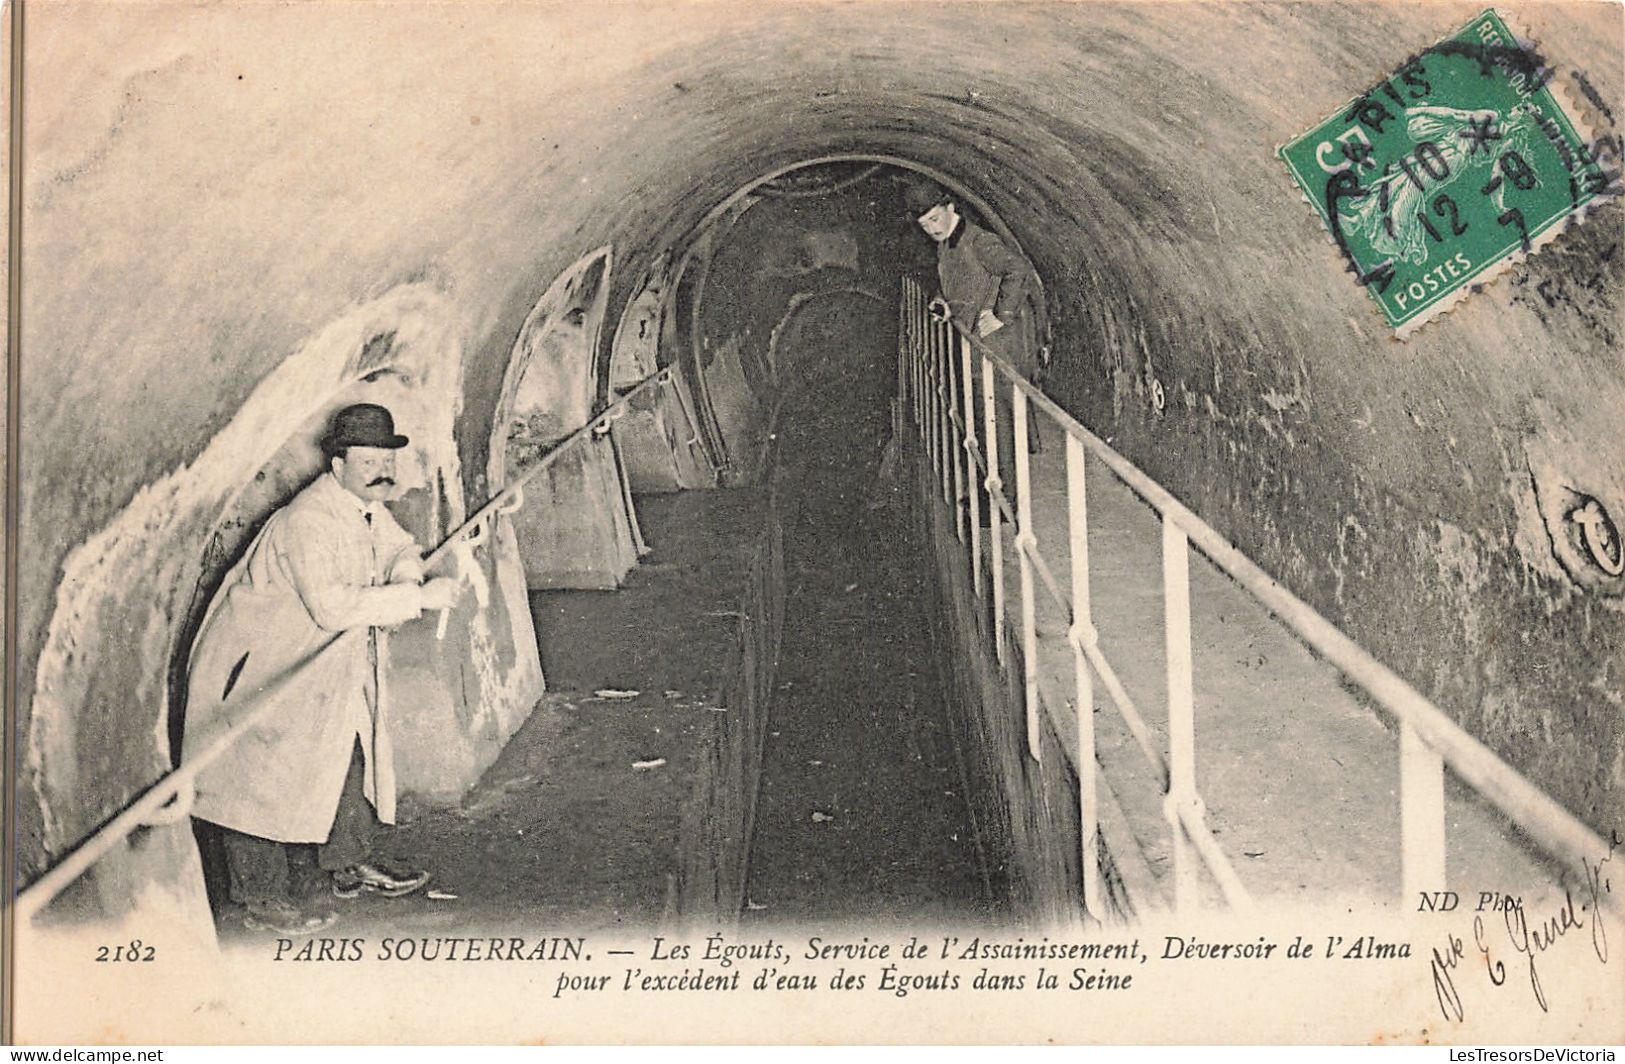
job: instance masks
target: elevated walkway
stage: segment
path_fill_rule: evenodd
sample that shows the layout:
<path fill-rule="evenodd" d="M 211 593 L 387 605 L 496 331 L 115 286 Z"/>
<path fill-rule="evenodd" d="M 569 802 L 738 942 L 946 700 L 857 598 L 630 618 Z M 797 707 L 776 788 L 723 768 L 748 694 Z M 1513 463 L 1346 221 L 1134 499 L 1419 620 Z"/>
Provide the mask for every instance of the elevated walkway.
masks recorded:
<path fill-rule="evenodd" d="M 906 437 L 943 587 L 939 596 L 956 648 L 957 697 L 980 703 L 986 762 L 1006 794 L 1013 849 L 1037 911 L 1052 919 L 1116 920 L 1214 905 L 1245 909 L 1296 901 L 1415 908 L 1437 890 L 1558 898 L 1611 850 L 1607 843 L 1235 548 L 1190 510 L 1063 411 L 978 340 L 931 316 L 923 287 L 907 279 L 900 314 L 898 431 Z M 1036 418 L 1046 444 L 1037 455 L 1018 445 Z"/>
<path fill-rule="evenodd" d="M 1399 902 L 1401 886 L 1399 736 L 1333 666 L 1313 654 L 1257 600 L 1212 566 L 1198 562 L 1190 568 L 1190 629 L 1195 692 L 1196 788 L 1205 805 L 1206 819 L 1248 893 L 1259 902 L 1336 899 Z M 1168 749 L 1169 727 L 1160 520 L 1128 487 L 1099 468 L 1087 476 L 1091 609 L 1103 652 L 1143 717 L 1159 749 Z M 1555 879 L 1547 861 L 1528 847 L 1507 819 L 1462 786 L 1451 785 L 1445 792 L 1446 878 L 1439 889 L 1527 893 Z M 1132 831 L 1131 841 L 1107 837 L 1115 855 L 1131 861 L 1123 846 L 1134 845 L 1164 897 L 1171 897 L 1172 843 L 1163 808 L 1163 787 L 1103 689 L 1094 708 L 1097 760 L 1112 767 L 1103 777 Z M 1050 596 L 1040 594 L 1036 599 L 1039 691 L 1047 715 L 1065 719 L 1075 711 L 1067 617 Z M 1066 450 L 1051 430 L 1042 453 L 1031 456 L 1034 531 L 1041 548 L 1067 543 Z M 1072 583 L 1071 562 L 1066 550 L 1044 550 L 1062 587 Z M 1005 586 L 1019 585 L 1019 553 L 1004 539 Z M 1221 901 L 1210 880 L 1204 893 L 1210 904 Z"/>

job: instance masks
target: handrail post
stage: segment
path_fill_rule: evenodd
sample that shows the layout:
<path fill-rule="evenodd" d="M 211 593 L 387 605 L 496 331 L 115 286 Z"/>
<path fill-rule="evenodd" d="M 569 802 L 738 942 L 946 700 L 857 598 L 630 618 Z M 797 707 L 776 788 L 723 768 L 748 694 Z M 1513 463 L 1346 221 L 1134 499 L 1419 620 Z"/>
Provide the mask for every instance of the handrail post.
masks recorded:
<path fill-rule="evenodd" d="M 994 368 L 990 359 L 983 353 L 981 357 L 984 425 L 986 437 L 987 488 L 990 519 L 989 528 L 990 558 L 989 564 L 992 578 L 993 622 L 996 658 L 1001 667 L 1006 664 L 1005 633 L 1004 629 L 1005 593 L 1004 583 L 1005 569 L 1002 545 L 1002 511 L 998 502 L 1002 495 L 1002 482 L 999 475 L 998 440 Z"/>
<path fill-rule="evenodd" d="M 1018 552 L 1027 742 L 1029 754 L 1035 762 L 1042 762 L 1042 743 L 1039 699 L 1036 624 L 1036 610 L 1032 555 L 1037 548 L 1031 492 L 1030 454 L 1027 444 L 1028 420 L 1027 396 L 1012 383 L 1013 454 L 1016 478 L 1016 543 Z"/>
<path fill-rule="evenodd" d="M 930 331 L 924 305 L 923 290 L 918 296 L 915 317 L 915 344 L 919 381 L 919 417 L 918 422 L 923 455 L 928 461 L 931 452 L 930 425 L 931 388 L 929 358 Z"/>
<path fill-rule="evenodd" d="M 936 323 L 931 322 L 931 312 L 921 301 L 920 310 L 921 365 L 925 368 L 925 415 L 926 453 L 931 459 L 931 473 L 936 473 L 936 378 Z"/>
<path fill-rule="evenodd" d="M 915 384 L 914 404 L 915 408 L 915 428 L 921 442 L 924 443 L 927 421 L 925 409 L 926 395 L 923 350 L 924 339 L 923 318 L 920 305 L 921 293 L 918 285 L 911 283 L 913 300 L 910 308 L 911 326 L 910 345 Z"/>
<path fill-rule="evenodd" d="M 913 348 L 914 325 L 913 316 L 913 287 L 911 279 L 904 277 L 901 284 L 900 343 L 906 353 L 908 361 L 909 387 L 908 394 L 910 415 L 917 418 L 917 409 L 918 395 L 915 376 L 915 364 Z"/>
<path fill-rule="evenodd" d="M 900 446 L 901 441 L 896 438 L 900 435 L 902 415 L 911 392 L 910 369 L 906 348 L 908 332 L 908 322 L 907 279 L 904 278 L 900 287 L 902 296 L 898 302 L 898 311 L 896 324 L 897 334 L 898 377 L 896 414 L 894 418 L 893 434 L 894 444 Z"/>
<path fill-rule="evenodd" d="M 1186 834 L 1180 808 L 1200 805 L 1195 783 L 1195 746 L 1187 534 L 1166 513 L 1162 518 L 1169 747 L 1169 786 L 1164 809 L 1172 833 L 1176 908 L 1183 913 L 1192 910 L 1199 902 L 1198 855 Z"/>
<path fill-rule="evenodd" d="M 916 426 L 922 447 L 922 457 L 929 457 L 928 424 L 928 371 L 926 361 L 926 347 L 928 336 L 925 326 L 923 308 L 923 295 L 916 284 L 914 288 L 911 310 L 912 327 L 911 340 L 911 351 L 915 360 L 916 388 Z"/>
<path fill-rule="evenodd" d="M 933 409 L 933 430 L 935 461 L 935 470 L 938 475 L 939 489 L 945 500 L 948 494 L 947 483 L 946 452 L 943 421 L 944 393 L 945 387 L 942 375 L 942 347 L 943 343 L 942 322 L 928 322 L 932 339 Z"/>
<path fill-rule="evenodd" d="M 940 324 L 928 319 L 927 324 L 931 403 L 930 407 L 932 468 L 937 477 L 939 492 L 945 496 L 947 491 L 943 487 L 943 455 L 941 419 L 942 393 L 940 348 L 941 344 Z"/>
<path fill-rule="evenodd" d="M 964 486 L 965 492 L 974 595 L 977 602 L 981 603 L 984 593 L 983 561 L 981 550 L 981 505 L 982 479 L 977 476 L 977 438 L 974 396 L 975 392 L 970 341 L 961 334 L 959 341 L 961 376 L 964 383 L 962 401 L 966 474 Z"/>
<path fill-rule="evenodd" d="M 1093 677 L 1083 649 L 1096 641 L 1091 608 L 1086 483 L 1086 459 L 1082 441 L 1067 433 L 1066 442 L 1072 609 L 1072 626 L 1068 637 L 1074 657 L 1078 799 L 1079 803 L 1080 849 L 1085 914 L 1104 923 L 1105 909 L 1099 868 L 1097 771 L 1095 747 Z"/>
<path fill-rule="evenodd" d="M 1444 889 L 1446 861 L 1445 819 L 1442 757 L 1406 722 L 1401 722 L 1400 727 L 1401 899 L 1402 904 L 1415 904 L 1419 893 Z"/>
<path fill-rule="evenodd" d="M 952 504 L 952 443 L 949 413 L 951 407 L 949 394 L 947 350 L 952 327 L 947 321 L 936 323 L 934 355 L 937 376 L 936 380 L 938 449 L 937 450 L 942 494 L 944 502 Z"/>
<path fill-rule="evenodd" d="M 937 476 L 940 489 L 942 453 L 940 412 L 941 402 L 940 355 L 940 324 L 931 319 L 928 312 L 925 324 L 928 341 L 928 364 L 930 399 L 930 409 L 933 471 Z"/>
<path fill-rule="evenodd" d="M 944 374 L 948 383 L 947 408 L 945 412 L 945 421 L 950 437 L 953 465 L 952 486 L 956 536 L 962 544 L 967 540 L 966 520 L 969 508 L 965 507 L 967 471 L 963 429 L 969 426 L 956 425 L 952 417 L 960 408 L 959 358 L 954 357 L 964 341 L 951 328 L 945 333 Z"/>

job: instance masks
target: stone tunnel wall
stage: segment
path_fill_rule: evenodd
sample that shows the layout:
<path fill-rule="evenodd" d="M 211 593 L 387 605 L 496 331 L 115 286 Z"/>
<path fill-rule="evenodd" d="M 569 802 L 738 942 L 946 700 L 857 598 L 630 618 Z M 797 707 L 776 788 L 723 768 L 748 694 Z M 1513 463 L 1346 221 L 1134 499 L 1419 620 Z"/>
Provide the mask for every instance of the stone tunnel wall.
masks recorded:
<path fill-rule="evenodd" d="M 1058 211 L 1051 224 L 1080 234 L 1059 256 L 1040 246 L 1066 345 L 1053 388 L 1069 407 L 1295 591 L 1602 833 L 1625 812 L 1625 739 L 1621 710 L 1625 583 L 1576 562 L 1563 519 L 1580 495 L 1598 498 L 1617 523 L 1625 512 L 1624 393 L 1619 344 L 1622 214 L 1617 202 L 1404 343 L 1394 340 L 1335 256 L 1318 222 L 1282 177 L 1260 166 L 1253 182 L 1181 178 L 1177 160 L 1196 144 L 1281 144 L 1394 65 L 1378 38 L 1356 32 L 1371 9 L 1284 13 L 1252 29 L 1291 57 L 1313 54 L 1330 69 L 1329 83 L 1307 87 L 1294 61 L 1229 82 L 1186 49 L 1159 51 L 1175 32 L 1165 10 L 1145 19 L 1142 41 L 1118 56 L 1124 67 L 1170 53 L 1181 57 L 1151 108 L 1089 144 L 1090 167 L 1077 181 L 1107 190 L 1100 197 L 1064 193 L 1052 184 L 1060 170 L 1043 150 L 1023 178 Z M 1530 25 L 1564 89 L 1581 98 L 1581 77 L 1617 99 L 1622 38 L 1618 8 L 1529 10 Z M 1394 20 L 1409 53 L 1463 22 L 1472 13 L 1443 8 Z M 1221 40 L 1238 29 L 1234 8 L 1206 36 Z"/>
<path fill-rule="evenodd" d="M 609 313 L 617 316 L 642 266 L 683 245 L 706 212 L 762 173 L 827 154 L 903 157 L 943 172 L 987 200 L 1044 275 L 1057 335 L 1053 393 L 1262 563 L 1596 827 L 1617 824 L 1625 780 L 1619 667 L 1625 636 L 1620 584 L 1573 573 L 1564 559 L 1564 502 L 1584 495 L 1625 520 L 1619 322 L 1621 209 L 1615 203 L 1403 344 L 1389 337 L 1272 152 L 1478 10 L 1470 4 L 777 5 L 498 6 L 337 4 L 127 7 L 75 2 L 29 8 L 24 170 L 18 710 L 23 739 L 44 722 L 37 702 L 46 676 L 72 674 L 68 715 L 99 720 L 124 711 L 82 691 L 149 689 L 168 629 L 86 614 L 83 631 L 113 657 L 47 643 L 74 553 L 115 525 L 163 478 L 197 460 L 264 381 L 326 325 L 405 283 L 434 291 L 464 359 L 450 407 L 466 506 L 483 501 L 487 443 L 509 354 L 539 290 L 591 248 L 614 247 Z M 1567 91 L 1595 98 L 1599 132 L 1625 113 L 1620 12 L 1607 4 L 1513 4 L 1505 9 L 1532 32 Z M 83 803 L 108 809 L 145 782 L 162 759 L 158 705 L 142 703 L 133 717 L 87 730 Z M 200 516 L 186 536 L 118 577 L 124 599 L 162 609 L 209 524 Z M 21 781 L 21 869 L 25 881 L 51 859 L 36 775 Z"/>

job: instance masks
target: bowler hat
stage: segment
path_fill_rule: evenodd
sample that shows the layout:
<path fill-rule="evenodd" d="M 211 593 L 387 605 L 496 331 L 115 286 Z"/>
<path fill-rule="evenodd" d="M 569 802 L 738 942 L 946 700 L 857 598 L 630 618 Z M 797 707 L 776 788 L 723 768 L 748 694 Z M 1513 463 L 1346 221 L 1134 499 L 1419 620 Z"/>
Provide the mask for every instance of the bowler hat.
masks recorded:
<path fill-rule="evenodd" d="M 398 449 L 409 443 L 407 436 L 396 434 L 391 412 L 382 406 L 366 402 L 345 407 L 336 413 L 330 431 L 323 441 L 323 448 L 329 455 L 352 446 Z"/>
<path fill-rule="evenodd" d="M 951 193 L 936 182 L 926 179 L 919 179 L 905 186 L 903 193 L 904 201 L 912 217 L 917 217 L 926 213 L 938 205 L 948 202 L 953 198 Z"/>

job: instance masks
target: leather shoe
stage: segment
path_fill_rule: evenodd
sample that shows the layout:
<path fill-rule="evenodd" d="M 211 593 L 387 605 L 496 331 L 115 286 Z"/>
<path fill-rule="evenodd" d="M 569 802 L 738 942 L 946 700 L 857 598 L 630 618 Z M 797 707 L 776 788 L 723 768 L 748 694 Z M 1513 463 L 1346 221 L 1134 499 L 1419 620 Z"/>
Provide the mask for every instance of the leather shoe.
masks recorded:
<path fill-rule="evenodd" d="M 330 910 L 314 911 L 300 907 L 286 900 L 277 899 L 247 903 L 244 924 L 249 930 L 269 930 L 281 935 L 307 935 L 322 930 L 334 923 L 338 915 Z"/>
<path fill-rule="evenodd" d="M 422 888 L 430 879 L 430 872 L 401 870 L 373 864 L 360 863 L 332 873 L 332 891 L 335 896 L 342 899 L 354 898 L 365 892 L 379 894 L 386 897 L 401 897 Z"/>

